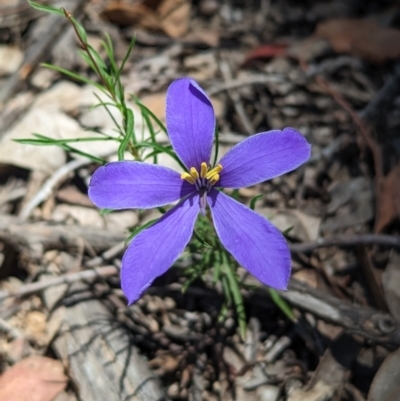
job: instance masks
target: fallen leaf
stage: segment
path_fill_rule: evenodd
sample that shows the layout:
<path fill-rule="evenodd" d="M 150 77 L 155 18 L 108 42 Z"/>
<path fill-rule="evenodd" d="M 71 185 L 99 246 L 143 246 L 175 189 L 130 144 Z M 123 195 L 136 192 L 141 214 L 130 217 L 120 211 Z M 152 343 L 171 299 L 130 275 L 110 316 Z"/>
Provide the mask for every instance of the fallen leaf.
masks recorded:
<path fill-rule="evenodd" d="M 382 64 L 388 60 L 397 59 L 400 55 L 400 30 L 393 28 L 380 27 L 376 22 L 370 19 L 360 19 L 344 18 L 342 19 L 333 19 L 322 22 L 317 25 L 314 35 L 317 38 L 327 39 L 337 53 L 350 53 L 372 63 Z"/>
<path fill-rule="evenodd" d="M 377 191 L 377 215 L 375 225 L 375 232 L 380 233 L 391 223 L 396 219 L 400 219 L 400 161 L 390 172 L 390 173 L 378 182 Z"/>
<path fill-rule="evenodd" d="M 191 5 L 189 0 L 146 0 L 139 3 L 133 3 L 127 0 L 123 1 L 114 0 L 109 2 L 106 8 L 103 10 L 102 15 L 115 25 L 124 26 L 138 25 L 144 28 L 156 30 L 161 30 L 171 37 L 176 38 L 183 36 L 188 31 Z"/>
<path fill-rule="evenodd" d="M 246 56 L 242 64 L 242 67 L 245 67 L 252 63 L 253 61 L 261 59 L 269 59 L 274 57 L 281 56 L 285 55 L 289 44 L 266 44 L 258 47 L 249 52 Z"/>
<path fill-rule="evenodd" d="M 157 11 L 161 19 L 162 23 L 162 27 L 167 34 L 171 37 L 176 38 L 183 36 L 187 32 L 189 25 L 191 6 L 189 0 L 165 0 L 161 2 L 161 3 Z"/>
<path fill-rule="evenodd" d="M 399 399 L 400 389 L 400 348 L 394 352 L 388 355 L 380 367 L 373 380 L 368 395 L 368 401 L 395 401 Z"/>
<path fill-rule="evenodd" d="M 32 356 L 17 363 L 7 370 L 0 377 L 0 399 L 3 401 L 51 401 L 61 392 L 65 389 L 68 379 L 65 375 L 63 365 L 58 361 L 50 358 L 39 356 Z"/>
<path fill-rule="evenodd" d="M 256 208 L 256 211 L 268 218 L 279 230 L 283 232 L 293 227 L 290 231 L 289 236 L 305 242 L 317 240 L 320 230 L 321 218 L 308 215 L 296 209 L 285 209 L 263 208 Z"/>

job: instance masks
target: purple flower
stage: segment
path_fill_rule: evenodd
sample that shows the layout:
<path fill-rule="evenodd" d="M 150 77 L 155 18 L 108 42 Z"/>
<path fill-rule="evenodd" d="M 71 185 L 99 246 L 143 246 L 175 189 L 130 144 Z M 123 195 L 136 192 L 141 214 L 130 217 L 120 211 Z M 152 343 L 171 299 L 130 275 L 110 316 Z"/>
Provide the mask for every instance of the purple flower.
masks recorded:
<path fill-rule="evenodd" d="M 169 138 L 176 153 L 189 172 L 180 173 L 162 166 L 132 161 L 113 162 L 97 169 L 90 182 L 89 197 L 98 207 L 116 209 L 138 208 L 147 209 L 167 205 L 180 199 L 179 203 L 163 215 L 155 224 L 139 233 L 131 242 L 122 258 L 121 286 L 130 304 L 136 301 L 158 276 L 162 275 L 176 260 L 190 241 L 197 216 L 209 205 L 217 234 L 224 246 L 242 266 L 262 282 L 277 289 L 285 289 L 290 275 L 291 261 L 288 245 L 280 231 L 265 218 L 215 188 L 215 187 L 238 188 L 254 185 L 291 171 L 306 161 L 310 155 L 310 146 L 300 133 L 291 128 L 260 133 L 247 138 L 232 148 L 213 169 L 209 164 L 215 127 L 215 116 L 211 102 L 205 93 L 193 79 L 184 78 L 173 81 L 167 92 L 166 119 Z"/>

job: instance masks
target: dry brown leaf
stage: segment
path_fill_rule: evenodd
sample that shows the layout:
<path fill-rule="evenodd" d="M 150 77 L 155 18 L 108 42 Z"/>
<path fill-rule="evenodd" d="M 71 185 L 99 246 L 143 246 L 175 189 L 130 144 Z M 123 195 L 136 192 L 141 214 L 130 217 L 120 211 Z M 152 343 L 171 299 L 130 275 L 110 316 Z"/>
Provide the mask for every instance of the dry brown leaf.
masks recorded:
<path fill-rule="evenodd" d="M 175 38 L 182 37 L 188 30 L 191 7 L 189 0 L 165 0 L 161 2 L 160 6 L 157 11 L 162 21 L 162 27 L 167 34 L 171 37 Z"/>
<path fill-rule="evenodd" d="M 183 36 L 187 31 L 189 24 L 191 5 L 189 0 L 162 0 L 144 1 L 140 3 L 133 3 L 128 0 L 118 1 L 120 0 L 109 1 L 106 7 L 101 14 L 111 22 L 121 26 L 130 26 L 136 24 L 144 28 L 156 30 L 161 30 L 171 37 L 176 38 Z"/>
<path fill-rule="evenodd" d="M 395 220 L 400 218 L 400 162 L 390 172 L 388 175 L 381 179 L 377 189 L 377 217 L 375 225 L 375 232 L 379 233 L 383 231 L 385 227 Z"/>
<path fill-rule="evenodd" d="M 64 373 L 62 364 L 58 361 L 50 358 L 39 356 L 31 356 L 14 365 L 5 372 L 0 378 L 0 400 L 5 401 L 51 401 L 55 398 L 57 394 L 64 390 L 67 384 L 68 379 Z"/>
<path fill-rule="evenodd" d="M 380 367 L 373 380 L 368 395 L 368 401 L 395 401 L 399 399 L 400 389 L 400 348 L 394 352 L 388 355 Z"/>
<path fill-rule="evenodd" d="M 335 51 L 339 53 L 351 53 L 372 63 L 381 64 L 388 60 L 400 57 L 400 30 L 392 28 L 381 27 L 375 21 L 368 19 L 332 19 L 318 24 L 314 35 L 319 38 L 327 39 L 331 44 Z"/>

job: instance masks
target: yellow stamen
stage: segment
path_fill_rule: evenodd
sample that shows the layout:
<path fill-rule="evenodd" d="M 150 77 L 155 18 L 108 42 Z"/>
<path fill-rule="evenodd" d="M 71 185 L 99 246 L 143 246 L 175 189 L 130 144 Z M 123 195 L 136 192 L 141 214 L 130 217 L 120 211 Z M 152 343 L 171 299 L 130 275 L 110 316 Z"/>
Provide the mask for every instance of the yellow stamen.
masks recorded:
<path fill-rule="evenodd" d="M 221 164 L 218 164 L 215 168 L 211 170 L 206 174 L 206 178 L 211 180 L 214 176 L 219 174 L 223 168 Z"/>
<path fill-rule="evenodd" d="M 195 167 L 191 167 L 190 170 L 190 174 L 196 181 L 199 177 L 199 174 L 196 169 Z"/>
<path fill-rule="evenodd" d="M 218 173 L 216 174 L 211 178 L 210 179 L 210 184 L 212 185 L 216 184 L 219 180 L 220 179 L 220 175 Z"/>
<path fill-rule="evenodd" d="M 208 168 L 207 164 L 204 162 L 201 163 L 201 167 L 200 174 L 201 178 L 205 178 L 207 174 Z"/>
<path fill-rule="evenodd" d="M 181 174 L 181 179 L 185 180 L 191 184 L 195 184 L 195 180 L 196 181 L 189 173 L 185 172 Z"/>

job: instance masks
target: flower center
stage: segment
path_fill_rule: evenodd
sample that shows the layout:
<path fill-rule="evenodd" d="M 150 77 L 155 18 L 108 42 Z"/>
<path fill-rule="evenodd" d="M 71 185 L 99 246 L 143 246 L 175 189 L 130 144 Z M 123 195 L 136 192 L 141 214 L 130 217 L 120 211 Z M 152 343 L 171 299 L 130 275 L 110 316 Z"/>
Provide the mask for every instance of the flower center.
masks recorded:
<path fill-rule="evenodd" d="M 185 180 L 191 184 L 195 185 L 196 189 L 199 191 L 203 189 L 209 192 L 212 186 L 216 184 L 220 178 L 219 174 L 223 168 L 221 164 L 219 164 L 213 169 L 209 170 L 206 162 L 202 162 L 200 168 L 200 173 L 196 170 L 195 166 L 190 168 L 189 173 L 185 172 L 181 174 L 181 179 Z"/>

